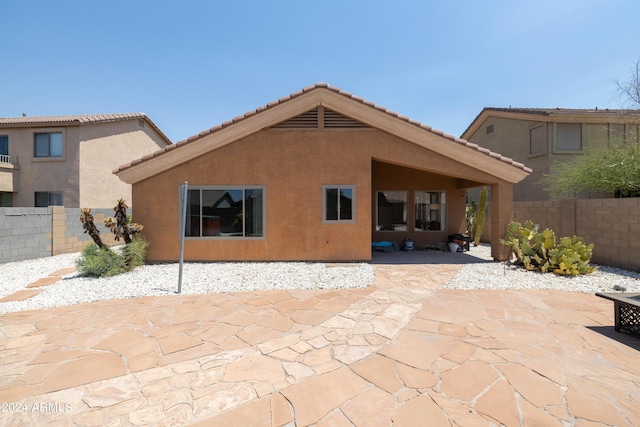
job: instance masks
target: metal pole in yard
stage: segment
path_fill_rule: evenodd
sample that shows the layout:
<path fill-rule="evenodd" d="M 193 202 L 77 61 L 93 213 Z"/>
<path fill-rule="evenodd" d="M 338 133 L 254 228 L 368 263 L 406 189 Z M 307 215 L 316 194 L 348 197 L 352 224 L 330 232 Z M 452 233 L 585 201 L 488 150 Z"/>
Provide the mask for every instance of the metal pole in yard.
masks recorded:
<path fill-rule="evenodd" d="M 180 233 L 180 251 L 179 268 L 178 289 L 177 293 L 180 294 L 181 293 L 182 281 L 183 265 L 184 261 L 184 246 L 185 234 L 186 222 L 187 200 L 187 195 L 188 183 L 189 182 L 185 181 L 182 190 L 182 203 L 181 210 Z"/>

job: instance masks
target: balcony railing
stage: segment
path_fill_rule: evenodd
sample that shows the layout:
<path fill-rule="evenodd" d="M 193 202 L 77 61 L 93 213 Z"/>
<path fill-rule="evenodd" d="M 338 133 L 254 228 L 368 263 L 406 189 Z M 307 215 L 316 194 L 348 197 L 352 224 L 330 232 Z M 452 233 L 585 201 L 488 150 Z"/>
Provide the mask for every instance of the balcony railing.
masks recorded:
<path fill-rule="evenodd" d="M 18 166 L 18 158 L 9 156 L 8 155 L 0 154 L 0 163 L 7 163 L 11 164 L 15 166 Z"/>

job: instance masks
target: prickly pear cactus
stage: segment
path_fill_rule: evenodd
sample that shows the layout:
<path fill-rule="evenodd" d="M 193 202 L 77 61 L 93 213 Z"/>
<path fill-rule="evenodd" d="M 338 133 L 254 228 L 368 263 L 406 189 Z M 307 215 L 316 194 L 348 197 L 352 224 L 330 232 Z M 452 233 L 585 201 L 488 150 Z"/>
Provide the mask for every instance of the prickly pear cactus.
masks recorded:
<path fill-rule="evenodd" d="M 586 245 L 582 237 L 577 236 L 567 237 L 562 238 L 559 245 L 550 251 L 550 263 L 555 266 L 553 272 L 560 275 L 570 275 L 575 276 L 581 274 L 589 274 L 593 272 L 598 268 L 589 264 L 594 246 L 594 244 Z"/>
<path fill-rule="evenodd" d="M 589 264 L 592 254 L 593 244 L 586 245 L 581 237 L 576 236 L 562 238 L 559 245 L 556 245 L 555 233 L 549 229 L 539 232 L 539 225 L 527 220 L 524 225 L 517 222 L 511 222 L 508 227 L 505 239 L 501 239 L 502 244 L 510 247 L 516 258 L 515 264 L 522 266 L 528 270 L 547 272 L 563 275 L 589 274 L 598 269 Z"/>

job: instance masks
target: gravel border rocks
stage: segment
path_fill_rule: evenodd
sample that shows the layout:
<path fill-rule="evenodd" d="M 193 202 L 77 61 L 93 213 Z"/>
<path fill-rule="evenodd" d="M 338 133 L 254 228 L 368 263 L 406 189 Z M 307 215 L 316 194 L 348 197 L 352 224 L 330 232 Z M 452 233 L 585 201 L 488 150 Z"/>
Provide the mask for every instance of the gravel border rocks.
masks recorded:
<path fill-rule="evenodd" d="M 366 263 L 342 264 L 332 264 L 305 262 L 281 262 L 259 263 L 248 262 L 244 263 L 185 263 L 183 273 L 182 295 L 280 289 L 322 289 L 361 288 L 371 285 L 374 280 L 374 265 Z M 0 314 L 5 313 L 67 305 L 110 299 L 173 295 L 177 294 L 178 263 L 146 265 L 128 273 L 108 278 L 95 278 L 81 277 L 77 272 L 67 275 L 53 285 L 48 286 L 39 294 L 26 300 L 0 303 Z M 566 277 L 548 273 L 528 272 L 509 263 L 482 262 L 466 264 L 452 280 L 443 285 L 443 289 L 484 289 L 503 290 L 544 289 L 590 293 L 623 291 L 640 293 L 640 273 L 602 266 L 593 274 L 574 277 Z M 74 267 L 79 253 L 0 264 L 0 299 L 23 289 L 29 284 L 62 268 Z M 471 248 L 473 252 L 485 257 L 490 255 L 490 248 L 485 246 Z"/>
<path fill-rule="evenodd" d="M 182 295 L 284 289 L 324 289 L 361 288 L 371 285 L 374 279 L 373 265 L 367 263 L 335 264 L 296 262 L 240 263 L 185 263 L 183 270 Z M 125 274 L 104 278 L 81 277 L 78 272 L 67 275 L 52 285 L 44 287 L 42 292 L 26 300 L 0 303 L 0 313 L 4 313 L 90 302 L 109 299 L 132 298 L 147 296 L 177 295 L 179 264 L 147 264 Z M 60 269 L 74 266 L 79 253 L 4 264 L 0 265 L 0 298 L 24 289 L 27 285 Z"/>

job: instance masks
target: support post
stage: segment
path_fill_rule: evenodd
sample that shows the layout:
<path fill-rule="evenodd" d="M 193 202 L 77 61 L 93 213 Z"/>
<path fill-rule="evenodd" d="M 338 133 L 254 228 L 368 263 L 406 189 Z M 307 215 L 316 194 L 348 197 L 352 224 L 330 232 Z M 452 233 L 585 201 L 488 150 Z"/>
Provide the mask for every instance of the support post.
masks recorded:
<path fill-rule="evenodd" d="M 182 278 L 184 258 L 184 245 L 185 235 L 186 221 L 187 201 L 187 197 L 188 183 L 189 182 L 185 181 L 182 187 L 182 202 L 180 220 L 180 249 L 179 268 L 178 289 L 177 293 L 180 294 L 182 286 Z"/>

